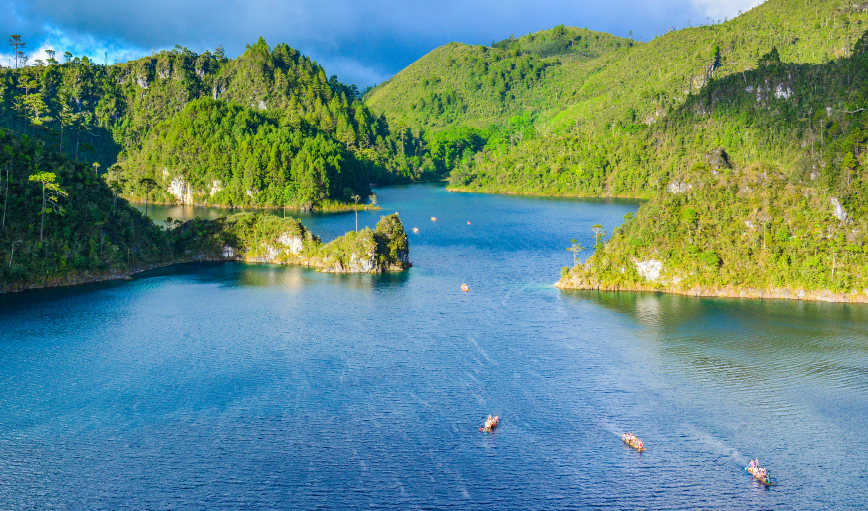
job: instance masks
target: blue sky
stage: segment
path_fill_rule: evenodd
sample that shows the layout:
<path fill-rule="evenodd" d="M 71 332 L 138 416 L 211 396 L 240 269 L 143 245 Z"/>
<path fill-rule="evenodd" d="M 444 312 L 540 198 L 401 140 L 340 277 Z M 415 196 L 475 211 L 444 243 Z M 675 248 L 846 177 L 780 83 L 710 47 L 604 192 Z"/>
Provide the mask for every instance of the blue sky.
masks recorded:
<path fill-rule="evenodd" d="M 0 0 L 1 24 L 8 33 L 22 34 L 31 60 L 44 57 L 45 48 L 87 56 L 101 63 L 106 59 L 111 63 L 129 60 L 179 44 L 199 53 L 223 44 L 229 57 L 236 56 L 262 35 L 271 46 L 282 41 L 305 52 L 346 83 L 356 83 L 360 88 L 384 81 L 435 47 L 454 41 L 480 45 L 562 24 L 607 32 L 626 37 L 631 30 L 637 39 L 649 40 L 670 28 L 705 23 L 707 18 L 721 21 L 758 4 L 761 0 L 611 0 L 607 2 L 583 0 L 518 1 L 514 0 L 441 0 L 437 2 L 382 0 L 327 0 L 311 1 L 289 0 L 151 0 L 132 2 L 125 0 Z M 0 49 L 0 63 L 7 65 L 12 50 Z"/>

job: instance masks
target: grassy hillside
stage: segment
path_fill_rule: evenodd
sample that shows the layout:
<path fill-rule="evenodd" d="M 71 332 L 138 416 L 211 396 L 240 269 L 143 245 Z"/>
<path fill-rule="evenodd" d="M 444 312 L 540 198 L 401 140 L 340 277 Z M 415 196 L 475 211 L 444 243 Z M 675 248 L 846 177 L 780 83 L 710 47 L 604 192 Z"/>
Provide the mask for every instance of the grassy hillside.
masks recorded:
<path fill-rule="evenodd" d="M 375 112 L 383 114 L 396 126 L 433 131 L 460 126 L 484 129 L 492 125 L 506 125 L 512 117 L 526 115 L 537 117 L 546 112 L 558 111 L 566 106 L 568 98 L 585 78 L 599 69 L 593 65 L 583 65 L 602 55 L 632 46 L 634 42 L 603 33 L 561 26 L 554 29 L 496 43 L 491 47 L 451 43 L 434 50 L 370 92 L 365 97 L 365 103 Z"/>

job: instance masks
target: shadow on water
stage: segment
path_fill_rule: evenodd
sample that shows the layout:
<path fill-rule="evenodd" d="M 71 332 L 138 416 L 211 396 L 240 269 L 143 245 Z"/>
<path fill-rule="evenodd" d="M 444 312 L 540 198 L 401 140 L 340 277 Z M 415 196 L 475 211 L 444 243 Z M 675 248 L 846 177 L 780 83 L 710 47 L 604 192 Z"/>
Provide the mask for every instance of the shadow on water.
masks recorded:
<path fill-rule="evenodd" d="M 182 278 L 198 284 L 215 284 L 224 287 L 274 287 L 282 289 L 297 289 L 320 284 L 333 284 L 345 288 L 356 290 L 371 290 L 379 287 L 400 285 L 409 279 L 409 272 L 401 272 L 377 274 L 347 274 L 325 273 L 304 266 L 262 264 L 235 262 L 205 262 L 201 263 L 183 263 L 147 271 L 136 275 L 132 280 L 149 280 L 163 278 Z"/>
<path fill-rule="evenodd" d="M 591 302 L 604 308 L 626 316 L 642 328 L 639 338 L 667 364 L 682 367 L 684 371 L 702 377 L 714 374 L 722 381 L 761 382 L 771 389 L 796 384 L 795 380 L 823 379 L 826 384 L 868 392 L 868 306 L 851 304 L 774 300 L 754 300 L 727 298 L 699 298 L 661 293 L 566 291 L 562 297 L 568 301 Z"/>

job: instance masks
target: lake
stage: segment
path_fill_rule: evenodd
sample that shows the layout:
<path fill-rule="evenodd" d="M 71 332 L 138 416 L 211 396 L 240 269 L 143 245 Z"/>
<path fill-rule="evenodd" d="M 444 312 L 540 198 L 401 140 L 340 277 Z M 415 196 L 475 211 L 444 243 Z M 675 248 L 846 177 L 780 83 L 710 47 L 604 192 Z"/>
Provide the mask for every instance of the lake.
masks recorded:
<path fill-rule="evenodd" d="M 441 185 L 377 188 L 382 212 L 359 212 L 359 225 L 373 227 L 380 215 L 397 211 L 410 235 L 412 270 L 387 275 L 333 275 L 301 268 L 233 263 L 185 264 L 143 273 L 129 280 L 0 296 L 0 509 L 311 509 L 315 508 L 536 509 L 865 509 L 868 453 L 862 446 L 868 434 L 868 307 L 859 305 L 717 299 L 630 293 L 563 292 L 553 287 L 562 266 L 571 264 L 570 238 L 593 246 L 592 224 L 602 223 L 608 232 L 639 206 L 637 201 L 551 199 L 447 192 Z M 303 222 L 326 241 L 354 228 L 355 214 L 304 215 Z M 765 488 L 743 470 L 757 456 L 778 484 Z M 626 430 L 645 440 L 648 450 L 639 454 L 620 441 Z M 493 435 L 478 431 L 489 413 L 502 417 Z M 154 218 L 180 217 L 157 208 Z M 214 210 L 191 212 L 206 218 Z"/>

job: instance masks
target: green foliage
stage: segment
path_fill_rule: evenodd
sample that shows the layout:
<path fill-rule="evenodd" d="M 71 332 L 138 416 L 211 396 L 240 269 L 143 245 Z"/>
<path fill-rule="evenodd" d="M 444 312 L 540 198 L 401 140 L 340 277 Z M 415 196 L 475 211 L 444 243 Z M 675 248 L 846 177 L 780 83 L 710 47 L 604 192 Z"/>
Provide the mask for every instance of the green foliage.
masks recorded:
<path fill-rule="evenodd" d="M 123 64 L 103 66 L 68 55 L 66 63 L 23 67 L 19 69 L 0 69 L 0 125 L 41 140 L 75 158 L 98 162 L 106 170 L 120 159 L 142 163 L 150 156 L 155 144 L 153 131 L 159 129 L 164 137 L 174 118 L 190 104 L 210 98 L 231 105 L 237 118 L 239 109 L 248 110 L 245 129 L 256 133 L 261 123 L 265 132 L 299 133 L 302 137 L 321 138 L 330 146 L 343 146 L 342 162 L 350 162 L 349 175 L 355 172 L 352 167 L 365 168 L 385 182 L 418 178 L 404 156 L 398 154 L 397 136 L 392 133 L 384 117 L 375 115 L 360 101 L 357 88 L 340 83 L 335 76 L 327 77 L 322 67 L 288 45 L 280 44 L 272 49 L 261 39 L 236 59 L 230 60 L 218 53 L 198 54 L 180 47 Z M 251 151 L 225 145 L 227 158 L 239 161 L 250 156 Z M 152 168 L 126 168 L 135 174 L 144 174 Z M 283 203 L 271 196 L 255 202 Z M 254 155 L 261 160 L 269 160 L 271 153 Z M 358 184 L 357 191 L 364 192 L 369 183 Z M 366 177 L 360 173 L 352 179 L 361 183 Z M 179 125 L 189 125 L 188 115 Z M 340 200 L 342 196 L 331 194 L 330 198 Z M 224 134 L 223 141 L 230 139 L 232 134 Z M 213 148 L 198 146 L 210 152 Z"/>
<path fill-rule="evenodd" d="M 166 260 L 171 257 L 168 240 L 160 229 L 124 201 L 113 211 L 115 197 L 106 184 L 95 176 L 90 166 L 72 161 L 27 137 L 17 137 L 0 128 L 0 198 L 3 202 L 2 222 L 0 226 L 0 289 L 5 291 L 28 285 L 55 285 L 126 272 Z M 59 210 L 56 200 L 63 196 L 63 215 L 50 215 L 46 213 Z"/>
<path fill-rule="evenodd" d="M 776 47 L 773 47 L 771 51 L 763 55 L 758 61 L 757 66 L 760 67 L 776 65 L 780 64 L 781 60 L 778 51 Z"/>
<path fill-rule="evenodd" d="M 146 138 L 140 150 L 132 152 L 119 161 L 120 175 L 128 184 L 124 195 L 143 198 L 147 190 L 137 185 L 142 177 L 151 177 L 156 183 L 153 199 L 158 202 L 171 202 L 181 195 L 188 202 L 233 206 L 274 207 L 287 205 L 304 209 L 316 208 L 327 198 L 347 200 L 353 192 L 369 193 L 369 162 L 360 160 L 329 134 L 315 129 L 281 125 L 279 116 L 208 98 L 191 101 L 179 114 L 155 127 Z"/>
<path fill-rule="evenodd" d="M 452 187 L 471 190 L 582 196 L 652 196 L 686 168 L 721 171 L 761 161 L 778 166 L 789 175 L 808 179 L 812 172 L 828 185 L 830 180 L 847 182 L 847 174 L 838 173 L 844 159 L 846 168 L 853 169 L 854 158 L 845 155 L 865 130 L 857 130 L 848 137 L 843 137 L 866 105 L 865 89 L 868 84 L 864 56 L 855 55 L 824 64 L 782 64 L 734 74 L 711 81 L 677 107 L 669 107 L 660 119 L 653 116 L 640 125 L 634 115 L 613 123 L 607 130 L 584 132 L 580 129 L 542 135 L 513 146 L 488 146 L 487 150 L 475 155 L 469 167 L 451 172 Z"/>
<path fill-rule="evenodd" d="M 868 22 L 868 13 L 861 8 L 816 0 L 771 0 L 726 23 L 672 31 L 646 44 L 626 45 L 588 60 L 569 60 L 563 55 L 539 60 L 545 67 L 543 74 L 526 93 L 517 94 L 502 107 L 496 90 L 467 87 L 490 71 L 473 63 L 482 58 L 506 63 L 517 57 L 535 57 L 539 54 L 521 52 L 519 41 L 526 45 L 557 40 L 562 30 L 551 30 L 545 37 L 511 38 L 489 49 L 453 44 L 439 48 L 365 96 L 369 106 L 417 129 L 431 131 L 466 126 L 481 130 L 493 125 L 518 137 L 504 137 L 497 143 L 487 142 L 476 155 L 470 155 L 452 168 L 451 186 L 468 190 L 582 196 L 652 196 L 675 170 L 700 163 L 713 148 L 723 147 L 741 163 L 755 161 L 758 154 L 768 154 L 775 164 L 791 160 L 794 143 L 802 143 L 804 127 L 794 117 L 809 118 L 827 107 L 825 98 L 855 84 L 842 81 L 856 79 L 856 65 L 848 70 L 825 68 L 832 61 L 846 67 L 848 54 L 857 55 L 865 45 L 858 41 Z M 449 90 L 459 95 L 464 112 L 422 115 L 411 105 L 426 94 Z M 508 118 L 530 111 L 534 120 L 530 130 L 510 131 Z M 764 54 L 777 55 L 780 63 L 753 69 Z M 793 90 L 787 102 L 776 89 Z M 745 93 L 748 88 L 765 91 L 757 94 Z M 765 80 L 774 81 L 767 90 Z"/>
<path fill-rule="evenodd" d="M 692 289 L 785 289 L 847 293 L 868 288 L 868 255 L 865 234 L 868 230 L 868 216 L 847 210 L 847 220 L 842 222 L 836 214 L 837 196 L 792 179 L 768 165 L 754 165 L 729 173 L 706 172 L 690 175 L 692 189 L 683 193 L 662 192 L 641 207 L 634 220 L 626 224 L 582 266 L 568 276 L 591 281 L 597 286 L 612 289 L 662 289 L 686 292 Z M 644 278 L 637 271 L 637 262 L 657 260 L 662 264 L 661 276 L 655 281 Z M 684 221 L 686 211 L 695 213 L 693 226 Z M 861 189 L 868 175 L 859 175 Z M 647 241 L 642 244 L 631 243 L 637 237 Z"/>
<path fill-rule="evenodd" d="M 430 131 L 461 127 L 486 129 L 493 125 L 506 127 L 510 118 L 529 112 L 556 110 L 569 104 L 565 91 L 597 69 L 579 65 L 611 52 L 632 46 L 634 42 L 607 34 L 581 29 L 561 26 L 555 29 L 495 43 L 490 47 L 452 43 L 436 49 L 365 95 L 365 102 L 374 111 L 384 113 L 391 121 Z M 564 61 L 578 66 L 565 66 Z"/>

